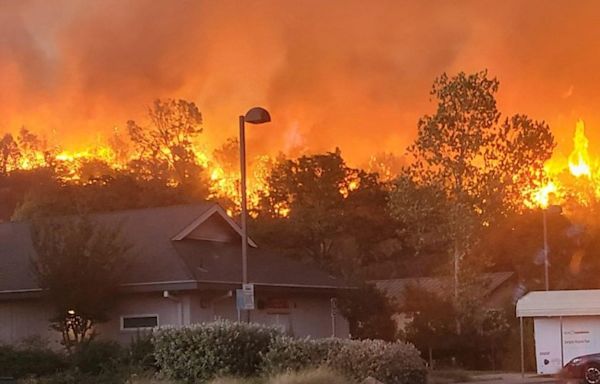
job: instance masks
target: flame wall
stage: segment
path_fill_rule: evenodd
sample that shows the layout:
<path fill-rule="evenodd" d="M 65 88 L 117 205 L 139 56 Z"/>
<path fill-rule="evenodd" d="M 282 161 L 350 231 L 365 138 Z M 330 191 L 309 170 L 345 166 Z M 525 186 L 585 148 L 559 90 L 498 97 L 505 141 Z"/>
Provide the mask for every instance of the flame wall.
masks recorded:
<path fill-rule="evenodd" d="M 180 97 L 195 101 L 204 113 L 207 142 L 217 144 L 236 133 L 237 114 L 258 103 L 270 109 L 275 122 L 268 126 L 252 127 L 248 135 L 254 152 L 268 153 L 331 149 L 338 145 L 355 164 L 364 162 L 370 154 L 386 150 L 401 153 L 414 135 L 417 118 L 432 109 L 428 94 L 433 79 L 442 72 L 471 71 L 487 68 L 501 80 L 500 108 L 507 113 L 524 112 L 537 119 L 546 119 L 553 127 L 563 152 L 569 155 L 574 120 L 585 117 L 591 143 L 598 141 L 600 94 L 596 91 L 600 82 L 600 53 L 599 3 L 592 1 L 472 1 L 457 2 L 380 0 L 214 1 L 121 0 L 85 1 L 0 1 L 0 132 L 15 131 L 23 125 L 34 131 L 44 131 L 51 141 L 74 148 L 93 143 L 116 127 L 122 127 L 128 118 L 143 120 L 145 109 L 155 97 Z"/>

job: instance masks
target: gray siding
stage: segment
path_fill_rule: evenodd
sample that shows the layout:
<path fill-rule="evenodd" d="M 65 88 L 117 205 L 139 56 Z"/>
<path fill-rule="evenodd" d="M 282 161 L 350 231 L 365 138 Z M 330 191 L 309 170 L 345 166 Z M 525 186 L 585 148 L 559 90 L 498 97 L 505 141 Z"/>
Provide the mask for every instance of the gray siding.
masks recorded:
<path fill-rule="evenodd" d="M 204 292 L 191 292 L 173 293 L 173 299 L 163 297 L 162 292 L 131 294 L 121 298 L 110 316 L 110 320 L 96 327 L 99 339 L 109 339 L 128 344 L 138 334 L 137 330 L 121 330 L 121 316 L 150 315 L 158 315 L 159 326 L 178 326 L 213 321 L 219 319 L 237 320 L 237 312 L 234 298 L 228 295 L 226 291 L 206 291 Z M 252 322 L 279 326 L 297 337 L 311 336 L 317 338 L 332 336 L 332 324 L 330 298 L 324 295 L 289 294 L 285 296 L 290 304 L 288 313 L 274 313 L 265 309 L 252 311 L 250 317 Z M 49 320 L 51 316 L 51 309 L 38 300 L 23 300 L 19 301 L 0 301 L 0 343 L 15 344 L 29 337 L 39 336 L 51 342 L 51 346 L 58 346 L 60 339 L 58 332 L 51 330 Z M 336 318 L 336 337 L 349 337 L 349 323 L 339 314 Z"/>

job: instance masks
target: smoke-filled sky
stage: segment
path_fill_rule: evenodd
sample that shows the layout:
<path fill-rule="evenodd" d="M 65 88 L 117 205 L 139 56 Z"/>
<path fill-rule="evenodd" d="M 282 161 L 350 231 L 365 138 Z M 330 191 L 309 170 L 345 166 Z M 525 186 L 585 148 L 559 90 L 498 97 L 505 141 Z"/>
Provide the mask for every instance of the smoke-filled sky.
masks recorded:
<path fill-rule="evenodd" d="M 474 71 L 486 68 L 500 80 L 499 107 L 506 113 L 523 113 L 550 123 L 563 151 L 568 152 L 576 118 L 585 119 L 593 153 L 600 143 L 600 3 L 593 1 L 533 1 L 267 0 L 263 1 L 215 0 L 93 0 L 0 1 L 0 133 L 16 130 L 23 125 L 71 148 L 81 148 L 104 138 L 116 127 L 123 129 L 128 118 L 143 121 L 146 109 L 155 98 L 183 98 L 196 102 L 203 114 L 206 141 L 214 145 L 237 133 L 237 116 L 256 104 L 270 109 L 274 123 L 249 128 L 250 151 L 275 153 L 330 150 L 338 145 L 353 163 L 361 163 L 371 155 L 385 150 L 401 154 L 414 136 L 418 117 L 433 110 L 428 96 L 433 79 L 443 72 Z"/>

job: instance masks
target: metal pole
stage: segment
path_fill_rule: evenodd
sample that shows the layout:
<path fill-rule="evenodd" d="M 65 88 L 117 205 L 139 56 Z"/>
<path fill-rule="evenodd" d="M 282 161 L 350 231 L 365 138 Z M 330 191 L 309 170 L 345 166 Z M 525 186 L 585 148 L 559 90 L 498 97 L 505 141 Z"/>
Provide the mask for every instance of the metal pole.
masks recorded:
<path fill-rule="evenodd" d="M 244 116 L 239 116 L 239 120 L 240 160 L 241 182 L 241 215 L 242 247 L 242 283 L 245 284 L 248 282 L 247 265 L 247 226 L 246 220 L 247 212 L 246 168 L 245 138 L 245 123 Z"/>
<path fill-rule="evenodd" d="M 246 172 L 246 162 L 245 139 L 245 120 L 244 116 L 239 116 L 239 131 L 240 161 L 241 183 L 241 213 L 242 249 L 242 284 L 248 283 L 247 256 L 247 247 L 248 243 L 247 228 L 247 205 Z M 243 311 L 246 313 L 245 320 L 249 323 L 249 311 Z"/>
<path fill-rule="evenodd" d="M 544 252 L 544 259 L 545 281 L 545 290 L 549 292 L 549 275 L 548 270 L 549 266 L 548 253 L 547 228 L 547 215 L 546 213 L 547 209 L 543 209 L 543 230 Z"/>
<path fill-rule="evenodd" d="M 521 357 L 521 376 L 523 380 L 525 376 L 525 370 L 524 349 L 524 340 L 523 321 L 523 317 L 519 317 L 520 323 L 520 337 Z"/>

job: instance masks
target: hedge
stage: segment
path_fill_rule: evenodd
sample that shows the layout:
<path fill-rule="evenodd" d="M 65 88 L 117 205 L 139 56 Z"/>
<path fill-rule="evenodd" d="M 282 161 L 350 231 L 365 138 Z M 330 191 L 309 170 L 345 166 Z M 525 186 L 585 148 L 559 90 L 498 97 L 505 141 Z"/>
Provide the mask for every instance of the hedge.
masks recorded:
<path fill-rule="evenodd" d="M 260 373 L 262 361 L 261 356 L 268 351 L 273 339 L 281 335 L 279 329 L 256 324 L 250 324 L 225 321 L 201 324 L 180 328 L 160 328 L 154 333 L 153 340 L 156 360 L 162 372 L 170 378 L 190 382 L 199 381 L 203 382 L 219 376 L 238 376 L 245 377 L 254 376 Z"/>
<path fill-rule="evenodd" d="M 356 380 L 361 381 L 370 376 L 386 384 L 417 384 L 426 383 L 427 376 L 424 362 L 421 358 L 418 350 L 411 344 L 400 342 L 387 342 L 380 340 L 346 340 L 338 353 L 330 354 L 327 364 L 331 368 L 339 371 Z"/>
<path fill-rule="evenodd" d="M 298 371 L 310 368 L 327 367 L 338 371 L 359 382 L 370 376 L 388 384 L 426 383 L 426 372 L 424 362 L 420 357 L 418 350 L 411 344 L 396 342 L 392 343 L 379 340 L 312 339 L 295 339 L 287 337 L 281 337 L 274 340 L 268 352 L 263 355 L 263 371 L 267 374 L 272 374 L 289 371 Z"/>
<path fill-rule="evenodd" d="M 33 348 L 27 347 L 21 348 L 5 345 L 0 345 L 0 377 L 12 377 L 19 378 L 27 376 L 41 376 L 55 373 L 67 367 L 67 362 L 64 356 L 47 348 Z"/>
<path fill-rule="evenodd" d="M 262 369 L 264 374 L 270 375 L 292 371 L 298 371 L 311 368 L 317 368 L 326 364 L 329 359 L 329 355 L 337 354 L 344 344 L 343 339 L 330 338 L 320 339 L 303 338 L 299 339 L 286 336 L 275 338 L 266 354 L 262 355 L 263 361 Z"/>
<path fill-rule="evenodd" d="M 426 382 L 426 369 L 418 351 L 413 345 L 400 342 L 391 343 L 378 340 L 312 339 L 296 339 L 282 335 L 277 329 L 260 325 L 222 321 L 214 323 L 203 324 L 181 328 L 161 328 L 156 331 L 153 338 L 156 359 L 163 373 L 170 378 L 190 382 L 205 382 L 220 376 L 240 376 L 244 377 L 301 371 L 306 369 L 324 367 L 337 371 L 359 382 L 370 376 L 388 384 L 421 384 Z"/>

